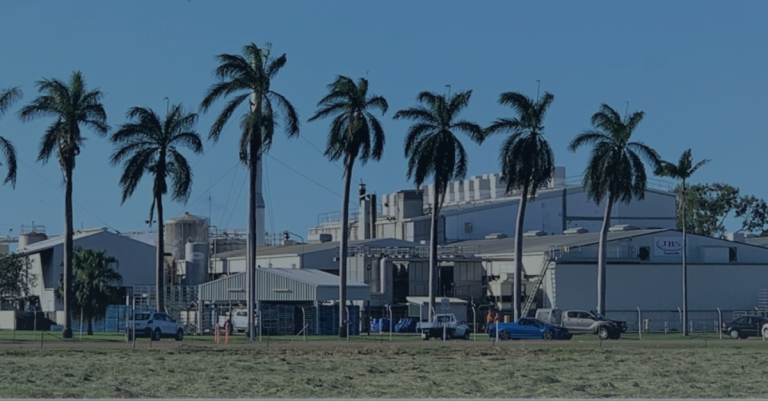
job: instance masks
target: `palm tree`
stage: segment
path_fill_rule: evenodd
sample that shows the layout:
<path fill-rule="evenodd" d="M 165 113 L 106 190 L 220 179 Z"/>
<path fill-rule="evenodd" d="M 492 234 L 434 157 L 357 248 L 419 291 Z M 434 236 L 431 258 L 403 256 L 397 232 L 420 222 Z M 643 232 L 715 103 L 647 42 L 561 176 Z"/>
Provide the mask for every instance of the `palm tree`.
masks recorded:
<path fill-rule="evenodd" d="M 395 114 L 394 119 L 406 119 L 414 122 L 407 132 L 404 148 L 405 157 L 408 158 L 407 178 L 412 180 L 419 189 L 428 177 L 432 175 L 434 182 L 434 190 L 432 194 L 429 269 L 429 319 L 431 322 L 435 303 L 435 270 L 437 265 L 438 225 L 437 221 L 448 185 L 453 180 L 462 178 L 466 175 L 468 159 L 464 147 L 455 133 L 462 132 L 466 134 L 475 142 L 479 144 L 484 140 L 484 131 L 478 124 L 465 120 L 457 120 L 461 111 L 468 106 L 472 91 L 468 90 L 451 95 L 442 95 L 426 91 L 419 93 L 417 99 L 420 105 L 399 111 Z"/>
<path fill-rule="evenodd" d="M 285 134 L 290 137 L 297 136 L 299 132 L 299 117 L 292 104 L 282 95 L 271 89 L 271 82 L 285 65 L 287 60 L 286 55 L 271 59 L 268 45 L 263 49 L 252 43 L 243 47 L 243 55 L 222 54 L 217 57 L 219 64 L 215 72 L 218 82 L 211 86 L 201 104 L 202 111 L 206 112 L 217 99 L 234 95 L 217 117 L 209 132 L 209 139 L 217 142 L 226 124 L 238 107 L 244 103 L 249 104 L 249 111 L 244 115 L 240 125 L 241 129 L 239 154 L 240 160 L 249 167 L 249 202 L 247 262 L 247 288 L 248 328 L 254 327 L 255 280 L 257 238 L 256 227 L 256 214 L 257 202 L 263 208 L 263 200 L 257 197 L 257 177 L 260 172 L 261 156 L 269 151 L 277 124 L 278 111 L 282 114 Z M 254 330 L 248 330 L 250 340 L 254 341 Z"/>
<path fill-rule="evenodd" d="M 5 163 L 8 171 L 5 178 L 4 183 L 11 183 L 12 187 L 15 187 L 17 172 L 16 150 L 12 143 L 4 137 L 0 136 L 0 152 L 2 152 L 5 158 Z M 0 90 L 0 118 L 4 115 L 6 111 L 22 97 L 22 92 L 18 87 L 14 87 Z"/>
<path fill-rule="evenodd" d="M 26 122 L 42 117 L 51 117 L 55 120 L 46 130 L 40 143 L 37 160 L 45 164 L 55 152 L 57 156 L 65 185 L 65 229 L 63 269 L 64 273 L 64 321 L 63 338 L 72 338 L 70 303 L 72 295 L 71 289 L 73 250 L 73 210 L 72 205 L 73 183 L 73 173 L 76 163 L 76 158 L 79 154 L 86 138 L 81 135 L 81 126 L 91 128 L 98 136 L 104 136 L 108 133 L 107 116 L 101 101 L 103 94 L 99 89 L 87 90 L 84 78 L 80 70 L 72 73 L 68 83 L 55 79 L 43 79 L 36 82 L 36 87 L 41 95 L 19 111 L 19 117 Z"/>
<path fill-rule="evenodd" d="M 197 154 L 201 153 L 203 148 L 200 136 L 195 130 L 198 114 L 185 112 L 180 104 L 170 108 L 164 120 L 151 109 L 138 107 L 130 108 L 126 117 L 134 121 L 122 125 L 109 139 L 118 147 L 111 157 L 111 164 L 116 165 L 124 161 L 123 172 L 119 183 L 123 190 L 122 199 L 123 204 L 133 193 L 146 172 L 152 176 L 153 183 L 149 225 L 153 219 L 153 212 L 156 206 L 158 226 L 157 238 L 156 287 L 157 311 L 164 311 L 164 276 L 165 270 L 164 249 L 163 198 L 168 192 L 168 179 L 171 178 L 172 200 L 186 203 L 191 193 L 193 174 L 187 159 L 179 151 L 178 147 L 185 147 Z"/>
<path fill-rule="evenodd" d="M 584 145 L 593 145 L 583 179 L 583 185 L 587 192 L 587 197 L 598 204 L 606 200 L 603 222 L 599 239 L 597 283 L 598 313 L 605 314 L 607 235 L 610 226 L 612 207 L 618 200 L 628 204 L 633 198 L 644 199 L 647 179 L 643 158 L 653 165 L 654 170 L 660 163 L 657 152 L 641 142 L 630 142 L 632 134 L 644 117 L 644 112 L 638 111 L 623 119 L 615 110 L 606 104 L 602 104 L 599 110 L 590 118 L 594 129 L 584 131 L 571 141 L 568 150 L 575 151 Z"/>
<path fill-rule="evenodd" d="M 76 309 L 75 316 L 87 320 L 87 335 L 93 335 L 93 319 L 105 318 L 107 306 L 113 303 L 117 294 L 115 287 L 122 283 L 122 276 L 118 271 L 119 262 L 115 257 L 109 256 L 105 250 L 85 249 L 81 247 L 75 247 L 73 261 L 74 267 L 72 289 L 74 295 L 72 307 Z M 63 273 L 60 278 L 57 296 L 61 299 L 63 295 Z"/>
<path fill-rule="evenodd" d="M 519 319 L 521 313 L 520 306 L 522 271 L 522 248 L 525 212 L 529 197 L 535 197 L 536 191 L 552 177 L 554 169 L 554 153 L 543 135 L 543 120 L 549 106 L 555 97 L 547 91 L 542 98 L 535 100 L 516 92 L 507 92 L 500 95 L 499 103 L 513 108 L 519 116 L 514 118 L 498 118 L 487 130 L 487 135 L 504 131 L 512 133 L 502 144 L 499 158 L 503 175 L 507 185 L 505 189 L 509 192 L 518 189 L 522 191 L 516 221 L 514 258 L 515 264 L 513 297 L 514 319 Z"/>
<path fill-rule="evenodd" d="M 687 288 L 687 243 L 686 220 L 686 181 L 701 167 L 709 162 L 709 159 L 704 159 L 695 164 L 693 162 L 691 149 L 687 149 L 681 156 L 677 164 L 672 163 L 665 161 L 661 161 L 656 171 L 657 175 L 678 179 L 682 181 L 682 186 L 680 191 L 681 199 L 679 204 L 682 212 L 682 277 L 683 284 L 682 293 L 683 297 L 682 320 L 682 333 L 684 336 L 688 335 L 687 320 L 688 305 Z"/>
<path fill-rule="evenodd" d="M 339 337 L 346 337 L 347 320 L 346 309 L 347 250 L 349 233 L 348 228 L 350 190 L 354 162 L 358 157 L 363 165 L 371 158 L 378 161 L 382 157 L 385 140 L 385 135 L 379 120 L 368 110 L 379 109 L 384 115 L 388 108 L 387 101 L 382 96 L 368 95 L 368 81 L 364 78 L 359 78 L 357 85 L 350 77 L 338 76 L 335 81 L 328 86 L 329 94 L 318 102 L 319 109 L 309 122 L 330 116 L 334 116 L 330 127 L 325 154 L 332 162 L 344 158 L 344 190 L 341 221 L 341 232 L 339 265 L 340 295 L 339 314 L 340 318 Z"/>

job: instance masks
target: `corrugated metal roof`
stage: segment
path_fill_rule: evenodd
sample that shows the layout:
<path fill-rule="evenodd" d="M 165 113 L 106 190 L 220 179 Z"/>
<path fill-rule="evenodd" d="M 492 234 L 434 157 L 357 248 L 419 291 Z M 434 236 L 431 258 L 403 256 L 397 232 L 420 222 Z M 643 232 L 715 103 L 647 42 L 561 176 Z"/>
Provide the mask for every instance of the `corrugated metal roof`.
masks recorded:
<path fill-rule="evenodd" d="M 20 252 L 29 253 L 34 253 L 51 248 L 64 243 L 64 235 L 61 236 L 53 237 L 42 241 L 31 244 L 24 248 L 19 250 Z M 110 234 L 107 228 L 100 228 L 96 229 L 75 230 L 73 236 L 73 242 L 83 238 L 103 233 L 108 233 Z M 123 238 L 134 240 L 128 237 Z M 138 241 L 144 243 L 146 242 Z"/>
<path fill-rule="evenodd" d="M 569 235 L 559 235 L 535 237 L 523 237 L 523 243 L 524 253 L 532 253 L 548 251 L 554 247 L 560 247 L 567 246 L 571 247 L 593 245 L 599 243 L 599 232 L 588 233 Z M 514 250 L 514 237 L 507 237 L 509 238 L 497 239 L 470 240 L 455 242 L 448 245 L 452 246 L 476 247 L 478 255 L 497 254 L 511 254 Z M 608 232 L 608 241 L 613 241 L 657 233 L 668 231 L 673 231 L 670 229 L 647 229 L 643 230 L 635 230 L 619 232 Z"/>
<path fill-rule="evenodd" d="M 750 238 L 745 238 L 745 243 L 751 245 L 763 247 L 768 247 L 768 237 L 754 237 Z"/>
<path fill-rule="evenodd" d="M 319 301 L 334 300 L 338 298 L 338 289 L 339 277 L 319 270 L 308 269 L 257 268 L 256 285 L 256 294 L 259 301 Z M 238 273 L 228 277 L 201 284 L 198 289 L 202 301 L 246 301 L 246 273 Z M 370 290 L 369 285 L 353 281 L 347 281 L 348 300 L 370 300 Z"/>
<path fill-rule="evenodd" d="M 326 242 L 324 243 L 300 244 L 277 246 L 266 246 L 257 248 L 257 256 L 295 255 L 305 254 L 339 248 L 339 242 Z M 349 242 L 349 246 L 366 245 L 377 247 L 410 247 L 418 245 L 413 242 L 391 238 L 373 238 L 375 239 L 358 240 Z M 244 257 L 247 252 L 246 248 L 222 253 L 217 253 L 215 258 L 225 259 L 239 257 Z"/>

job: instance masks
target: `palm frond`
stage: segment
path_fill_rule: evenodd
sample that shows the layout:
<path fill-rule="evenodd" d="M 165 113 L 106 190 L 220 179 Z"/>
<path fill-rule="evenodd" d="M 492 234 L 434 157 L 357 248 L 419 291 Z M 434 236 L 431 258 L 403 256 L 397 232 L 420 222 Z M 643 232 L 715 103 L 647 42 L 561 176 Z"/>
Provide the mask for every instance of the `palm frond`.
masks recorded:
<path fill-rule="evenodd" d="M 16 150 L 12 143 L 4 137 L 0 136 L 0 151 L 3 155 L 5 159 L 5 165 L 7 169 L 6 179 L 5 177 L 4 183 L 9 183 L 10 181 L 12 187 L 15 188 L 16 181 L 17 175 L 17 169 Z"/>
<path fill-rule="evenodd" d="M 10 107 L 22 98 L 23 93 L 19 87 L 14 87 L 0 90 L 0 117 L 2 117 Z"/>

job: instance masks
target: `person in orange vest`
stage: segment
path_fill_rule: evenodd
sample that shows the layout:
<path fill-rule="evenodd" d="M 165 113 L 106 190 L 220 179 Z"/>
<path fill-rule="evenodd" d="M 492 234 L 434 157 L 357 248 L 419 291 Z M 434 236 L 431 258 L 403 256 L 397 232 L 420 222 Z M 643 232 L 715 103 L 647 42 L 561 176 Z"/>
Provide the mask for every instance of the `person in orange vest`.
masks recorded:
<path fill-rule="evenodd" d="M 487 334 L 490 330 L 491 325 L 494 321 L 494 318 L 492 309 L 489 308 L 488 311 L 486 319 L 487 322 L 485 330 Z"/>
<path fill-rule="evenodd" d="M 500 321 L 500 312 L 497 312 L 494 318 L 494 322 L 497 323 L 501 322 Z"/>

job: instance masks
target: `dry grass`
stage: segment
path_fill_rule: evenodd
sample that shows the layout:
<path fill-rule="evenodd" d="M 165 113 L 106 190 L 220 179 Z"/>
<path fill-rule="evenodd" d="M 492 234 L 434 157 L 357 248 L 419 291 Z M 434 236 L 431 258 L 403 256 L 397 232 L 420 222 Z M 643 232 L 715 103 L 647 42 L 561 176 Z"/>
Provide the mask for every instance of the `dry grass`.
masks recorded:
<path fill-rule="evenodd" d="M 767 345 L 758 339 L 743 341 L 710 341 L 706 348 L 700 342 L 605 342 L 602 347 L 594 342 L 510 342 L 495 346 L 486 342 L 417 343 L 328 342 L 244 344 L 189 346 L 165 340 L 148 349 L 148 343 L 141 343 L 134 351 L 123 344 L 92 345 L 70 344 L 65 348 L 15 348 L 7 343 L 0 351 L 3 368 L 0 372 L 0 397 L 89 397 L 238 398 L 249 397 L 340 398 L 361 397 L 380 398 L 431 397 L 538 398 L 542 397 L 569 398 L 615 397 L 622 398 L 708 398 L 753 397 L 763 395 L 768 367 L 763 356 Z"/>

